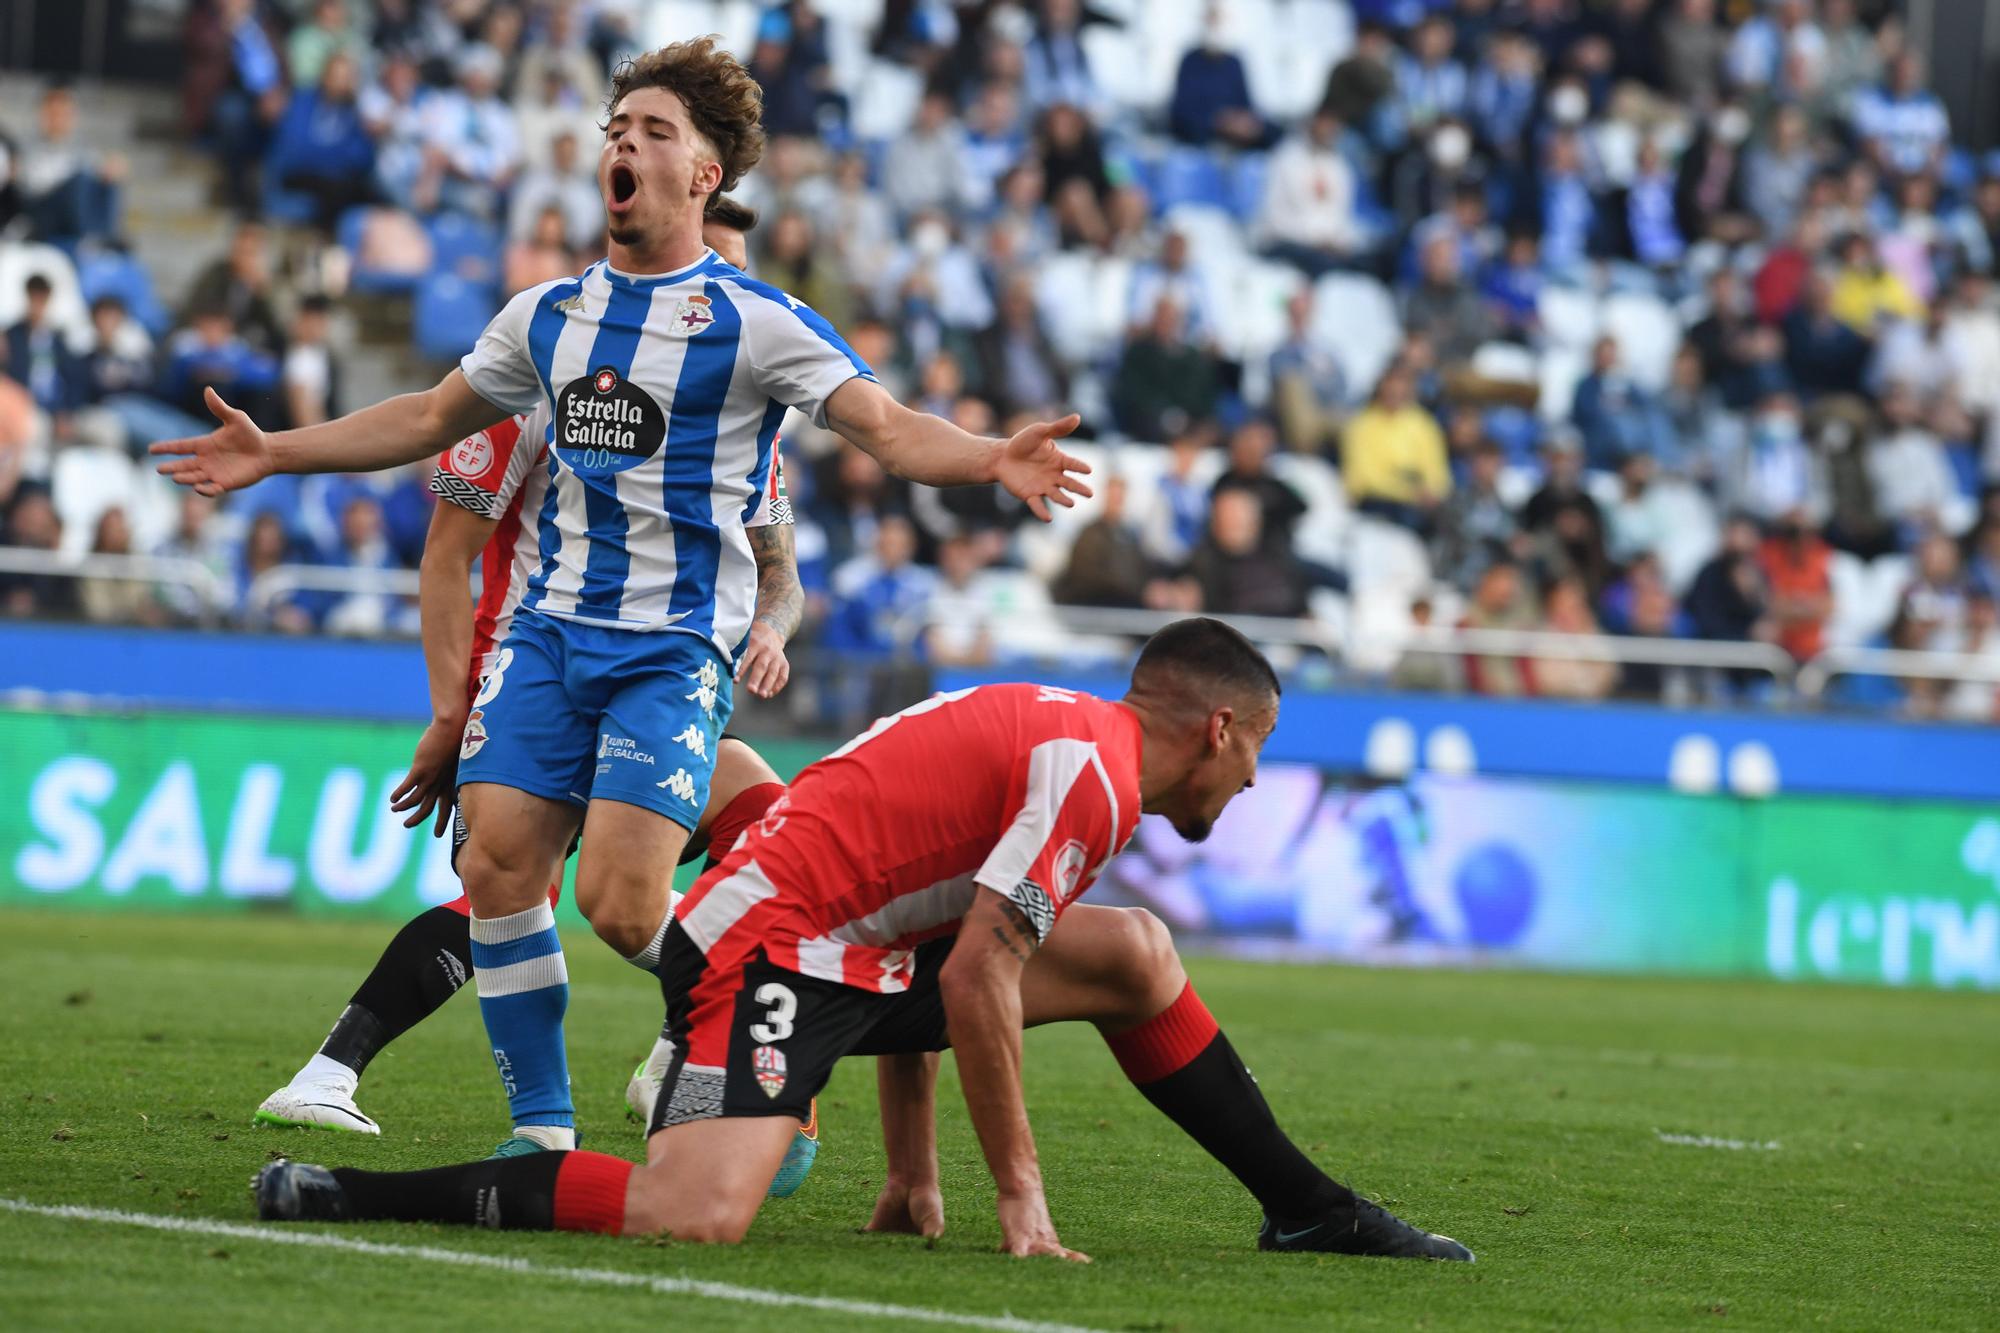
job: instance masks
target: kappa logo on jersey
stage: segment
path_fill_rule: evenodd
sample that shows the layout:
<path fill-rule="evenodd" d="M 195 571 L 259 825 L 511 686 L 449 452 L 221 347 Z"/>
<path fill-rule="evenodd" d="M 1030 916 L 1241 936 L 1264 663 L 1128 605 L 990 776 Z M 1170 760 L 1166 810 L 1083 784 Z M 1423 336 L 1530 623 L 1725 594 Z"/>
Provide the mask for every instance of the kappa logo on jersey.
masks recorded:
<path fill-rule="evenodd" d="M 607 366 L 568 382 L 560 392 L 556 415 L 556 448 L 565 463 L 577 472 L 620 472 L 636 466 L 660 451 L 666 435 L 666 415 L 645 391 Z"/>
<path fill-rule="evenodd" d="M 486 431 L 481 431 L 467 437 L 454 446 L 451 453 L 451 471 L 462 477 L 475 480 L 483 477 L 491 470 L 496 458 L 496 452 Z"/>
<path fill-rule="evenodd" d="M 704 295 L 692 295 L 680 301 L 668 324 L 669 332 L 683 336 L 693 336 L 699 334 L 715 322 L 711 299 Z"/>
<path fill-rule="evenodd" d="M 774 1099 L 783 1091 L 787 1078 L 787 1064 L 783 1053 L 771 1045 L 761 1045 L 752 1051 L 752 1064 L 758 1084 L 769 1098 Z"/>
<path fill-rule="evenodd" d="M 460 754 L 461 761 L 471 759 L 483 748 L 489 738 L 489 734 L 483 724 L 483 711 L 476 709 L 470 713 L 463 733 Z"/>
<path fill-rule="evenodd" d="M 685 803 L 692 805 L 695 799 L 696 789 L 694 781 L 685 768 L 679 768 L 671 776 L 655 784 L 659 788 L 666 789 Z"/>
<path fill-rule="evenodd" d="M 696 757 L 705 760 L 707 756 L 707 746 L 705 734 L 691 722 L 682 731 L 673 738 L 676 742 L 681 743 Z"/>
<path fill-rule="evenodd" d="M 1088 850 L 1082 840 L 1070 839 L 1058 852 L 1053 862 L 1054 891 L 1058 900 L 1066 904 L 1075 896 L 1088 865 Z"/>
<path fill-rule="evenodd" d="M 704 663 L 700 670 L 689 677 L 696 683 L 696 690 L 683 697 L 689 701 L 696 701 L 705 714 L 712 715 L 717 701 L 719 681 L 719 675 L 715 664 L 711 661 Z"/>

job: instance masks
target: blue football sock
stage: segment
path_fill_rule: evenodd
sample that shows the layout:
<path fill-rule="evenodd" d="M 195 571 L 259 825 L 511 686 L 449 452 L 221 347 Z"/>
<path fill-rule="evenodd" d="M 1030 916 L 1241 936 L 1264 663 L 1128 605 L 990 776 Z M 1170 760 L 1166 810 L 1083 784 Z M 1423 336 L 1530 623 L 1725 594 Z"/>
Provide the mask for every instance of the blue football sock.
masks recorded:
<path fill-rule="evenodd" d="M 567 970 L 550 905 L 545 902 L 523 912 L 496 918 L 471 918 L 471 950 L 480 1007 L 515 1125 L 574 1127 L 574 1119 L 562 1026 L 568 998 Z"/>

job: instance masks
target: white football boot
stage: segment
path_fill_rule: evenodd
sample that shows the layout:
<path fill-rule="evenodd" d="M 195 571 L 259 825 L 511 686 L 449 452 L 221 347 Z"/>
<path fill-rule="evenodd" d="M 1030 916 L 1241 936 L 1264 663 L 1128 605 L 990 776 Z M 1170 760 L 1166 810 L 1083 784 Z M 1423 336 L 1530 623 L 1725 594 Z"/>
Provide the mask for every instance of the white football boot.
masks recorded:
<path fill-rule="evenodd" d="M 380 1125 L 360 1110 L 354 1099 L 359 1076 L 323 1056 L 317 1056 L 290 1083 L 267 1096 L 254 1115 L 252 1122 L 287 1127 L 313 1127 L 369 1135 L 380 1135 Z"/>

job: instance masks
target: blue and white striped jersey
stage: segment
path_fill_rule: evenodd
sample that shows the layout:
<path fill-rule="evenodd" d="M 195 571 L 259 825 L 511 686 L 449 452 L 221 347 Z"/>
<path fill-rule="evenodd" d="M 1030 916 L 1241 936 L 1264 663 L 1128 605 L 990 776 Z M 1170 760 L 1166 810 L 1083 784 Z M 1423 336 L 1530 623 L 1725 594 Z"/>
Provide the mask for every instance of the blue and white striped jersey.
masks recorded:
<path fill-rule="evenodd" d="M 796 407 L 824 426 L 826 398 L 845 381 L 874 374 L 821 316 L 781 291 L 752 279 L 710 252 L 690 268 L 669 275 L 627 276 L 599 261 L 581 275 L 524 290 L 493 320 L 460 367 L 474 391 L 496 407 L 523 414 L 547 404 L 550 484 L 536 519 L 540 558 L 521 603 L 552 617 L 637 630 L 677 630 L 706 636 L 732 661 L 754 618 L 756 575 L 744 523 L 757 509 L 773 468 L 774 441 L 786 407 Z"/>

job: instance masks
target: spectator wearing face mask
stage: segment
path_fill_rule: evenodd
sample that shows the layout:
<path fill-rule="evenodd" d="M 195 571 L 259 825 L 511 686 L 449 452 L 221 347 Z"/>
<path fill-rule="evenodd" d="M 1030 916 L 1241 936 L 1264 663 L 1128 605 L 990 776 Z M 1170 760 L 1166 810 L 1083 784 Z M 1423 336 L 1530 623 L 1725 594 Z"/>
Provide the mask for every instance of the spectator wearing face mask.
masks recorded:
<path fill-rule="evenodd" d="M 1805 437 L 1797 399 L 1788 392 L 1778 391 L 1764 397 L 1753 416 L 1746 448 L 1722 477 L 1721 498 L 1726 507 L 1743 512 L 1768 525 L 1791 513 L 1819 512 L 1823 505 L 1823 493 L 1816 462 Z"/>

